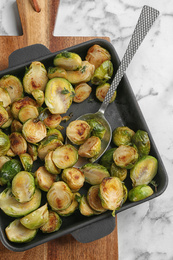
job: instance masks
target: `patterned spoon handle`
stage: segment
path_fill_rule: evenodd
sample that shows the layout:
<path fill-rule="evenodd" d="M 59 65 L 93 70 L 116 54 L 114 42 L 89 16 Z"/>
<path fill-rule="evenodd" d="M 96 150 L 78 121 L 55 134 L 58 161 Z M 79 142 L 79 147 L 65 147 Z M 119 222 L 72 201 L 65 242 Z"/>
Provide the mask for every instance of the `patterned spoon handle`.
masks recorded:
<path fill-rule="evenodd" d="M 159 13 L 160 12 L 153 8 L 148 6 L 144 6 L 142 9 L 139 19 L 137 23 L 126 51 L 123 58 L 117 71 L 114 79 L 101 106 L 99 110 L 99 112 L 104 113 L 109 103 L 111 98 L 118 86 L 126 70 L 132 59 L 138 48 L 142 42 L 155 21 L 159 14 Z"/>

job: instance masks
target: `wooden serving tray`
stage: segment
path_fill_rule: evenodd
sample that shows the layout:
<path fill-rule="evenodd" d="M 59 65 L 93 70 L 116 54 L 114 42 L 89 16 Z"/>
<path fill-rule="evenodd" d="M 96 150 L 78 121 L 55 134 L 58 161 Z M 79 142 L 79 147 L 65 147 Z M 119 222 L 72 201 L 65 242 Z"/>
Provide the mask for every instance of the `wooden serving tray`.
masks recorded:
<path fill-rule="evenodd" d="M 36 12 L 33 8 L 29 0 L 16 0 L 18 7 L 23 31 L 23 35 L 19 36 L 0 36 L 0 55 L 1 59 L 0 66 L 0 71 L 8 67 L 8 58 L 11 53 L 16 50 L 30 45 L 39 43 L 45 45 L 50 51 L 54 52 L 95 38 L 97 37 L 57 37 L 53 36 L 53 32 L 58 8 L 59 4 L 59 0 L 39 0 L 38 3 L 41 10 L 40 12 Z M 96 260 L 102 258 L 102 259 L 117 260 L 118 258 L 118 248 L 117 225 L 117 217 L 115 217 L 116 226 L 113 232 L 109 235 L 93 242 L 84 244 L 76 241 L 70 234 L 23 252 L 14 252 L 10 251 L 3 246 L 0 241 L 0 260 L 12 260 L 23 259 L 28 260 L 32 259 L 57 260 L 65 259 L 84 260 Z M 105 39 L 109 41 L 109 37 L 98 37 Z"/>

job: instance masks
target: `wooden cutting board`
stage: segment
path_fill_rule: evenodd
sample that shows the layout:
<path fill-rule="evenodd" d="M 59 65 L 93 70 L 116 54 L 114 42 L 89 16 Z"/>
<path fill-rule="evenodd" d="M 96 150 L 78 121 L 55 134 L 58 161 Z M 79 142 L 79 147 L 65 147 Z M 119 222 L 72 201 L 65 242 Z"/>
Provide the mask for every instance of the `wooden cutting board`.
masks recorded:
<path fill-rule="evenodd" d="M 49 49 L 53 52 L 87 41 L 96 38 L 94 37 L 57 37 L 53 36 L 53 32 L 58 8 L 59 4 L 59 0 L 39 0 L 37 1 L 41 10 L 40 12 L 36 12 L 33 8 L 29 0 L 17 0 L 18 7 L 23 31 L 23 35 L 19 36 L 0 36 L 0 55 L 1 59 L 0 64 L 0 71 L 8 67 L 8 58 L 11 53 L 17 49 L 38 43 L 45 45 Z M 84 244 L 76 241 L 70 234 L 23 252 L 14 252 L 10 251 L 3 246 L 0 241 L 0 260 L 17 260 L 22 259 L 29 260 L 33 259 L 56 260 L 99 260 L 101 259 L 118 260 L 118 248 L 117 225 L 117 218 L 115 218 L 116 226 L 113 232 L 107 236 L 93 242 Z M 109 41 L 109 38 L 103 37 L 98 38 L 103 38 Z"/>

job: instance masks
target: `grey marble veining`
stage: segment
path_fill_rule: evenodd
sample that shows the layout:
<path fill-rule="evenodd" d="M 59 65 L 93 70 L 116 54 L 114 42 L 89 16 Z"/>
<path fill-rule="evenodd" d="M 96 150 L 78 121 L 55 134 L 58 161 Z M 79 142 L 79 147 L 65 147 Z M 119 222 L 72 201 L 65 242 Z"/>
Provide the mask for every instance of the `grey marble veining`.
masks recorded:
<path fill-rule="evenodd" d="M 173 202 L 173 131 L 173 5 L 172 0 L 130 0 L 101 0 L 88 0 L 84 1 L 78 0 L 61 0 L 55 27 L 54 35 L 69 36 L 109 36 L 120 58 L 122 58 L 127 46 L 143 5 L 149 5 L 159 10 L 160 15 L 138 51 L 127 71 L 127 75 L 134 92 L 139 105 L 146 120 L 154 140 L 160 153 L 167 171 L 169 179 L 169 185 L 165 192 L 157 198 L 149 202 L 142 204 L 137 207 L 124 211 L 118 214 L 118 233 L 119 255 L 119 260 L 173 260 Z M 0 35 L 14 35 L 22 33 L 15 3 L 15 0 L 0 0 Z"/>

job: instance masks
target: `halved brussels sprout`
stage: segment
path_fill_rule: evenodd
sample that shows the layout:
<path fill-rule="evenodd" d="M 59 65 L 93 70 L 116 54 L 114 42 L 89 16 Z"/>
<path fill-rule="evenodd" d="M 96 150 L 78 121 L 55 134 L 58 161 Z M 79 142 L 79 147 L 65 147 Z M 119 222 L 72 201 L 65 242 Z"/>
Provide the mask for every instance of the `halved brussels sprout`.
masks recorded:
<path fill-rule="evenodd" d="M 63 143 L 58 139 L 57 135 L 52 135 L 48 136 L 42 140 L 38 148 L 38 157 L 42 160 L 44 160 L 45 157 L 49 151 L 53 151 L 54 150 L 58 147 L 63 145 Z"/>
<path fill-rule="evenodd" d="M 110 87 L 110 84 L 108 83 L 104 83 L 100 85 L 96 88 L 96 95 L 97 99 L 101 102 L 103 102 Z M 117 93 L 116 91 L 115 91 L 109 103 L 111 103 L 115 100 Z"/>
<path fill-rule="evenodd" d="M 11 124 L 11 132 L 20 132 L 21 134 L 22 130 L 23 124 L 22 126 L 21 122 L 17 121 L 19 120 L 14 119 Z"/>
<path fill-rule="evenodd" d="M 36 89 L 31 92 L 31 93 L 34 98 L 39 106 L 43 106 L 41 105 L 43 104 L 45 99 L 44 94 L 44 92 L 43 91 L 39 89 Z"/>
<path fill-rule="evenodd" d="M 101 141 L 99 137 L 95 136 L 92 136 L 86 140 L 79 148 L 78 153 L 81 157 L 91 158 L 96 157 L 99 153 L 101 149 Z"/>
<path fill-rule="evenodd" d="M 82 166 L 81 170 L 82 170 L 85 176 L 85 181 L 91 184 L 91 185 L 95 185 L 100 184 L 105 177 L 109 177 L 110 175 L 107 169 L 103 166 L 99 164 L 95 163 L 91 164 L 93 163 L 89 163 L 87 164 L 83 166 Z"/>
<path fill-rule="evenodd" d="M 80 120 L 74 120 L 76 121 L 72 121 L 67 127 L 66 130 L 66 134 L 70 141 L 74 144 L 78 145 L 82 144 L 89 138 L 90 134 L 91 127 L 90 126 L 86 121 Z"/>
<path fill-rule="evenodd" d="M 67 71 L 67 79 L 70 83 L 74 84 L 78 84 L 83 82 L 87 82 L 90 81 L 94 73 L 95 67 L 95 66 L 91 64 L 87 61 L 82 61 L 82 66 L 79 70 L 73 71 Z"/>
<path fill-rule="evenodd" d="M 22 132 L 27 142 L 32 143 L 34 144 L 39 142 L 46 137 L 47 134 L 46 127 L 43 122 L 38 119 L 28 119 L 23 125 Z"/>
<path fill-rule="evenodd" d="M 7 109 L 6 110 L 8 114 L 8 120 L 0 127 L 3 129 L 10 127 L 11 124 L 13 120 L 13 116 L 12 115 L 10 106 L 9 106 L 5 108 Z"/>
<path fill-rule="evenodd" d="M 116 149 L 117 148 L 110 148 L 112 149 L 108 149 L 102 156 L 99 162 L 100 164 L 107 168 L 108 171 L 110 171 L 111 166 L 114 161 L 113 160 L 113 154 Z"/>
<path fill-rule="evenodd" d="M 64 68 L 66 70 L 76 70 L 80 68 L 82 64 L 82 62 L 81 58 L 78 54 L 70 52 L 64 51 L 66 52 L 62 52 L 56 55 L 53 62 L 55 66 L 58 66 Z"/>
<path fill-rule="evenodd" d="M 33 230 L 33 229 L 37 229 L 44 225 L 48 220 L 49 216 L 48 210 L 47 203 L 46 204 L 30 213 L 22 218 L 20 220 L 21 224 L 27 228 Z"/>
<path fill-rule="evenodd" d="M 5 229 L 5 232 L 9 241 L 17 243 L 25 243 L 30 241 L 33 240 L 37 233 L 37 229 L 31 230 L 25 227 L 21 224 L 19 219 L 16 219 L 10 223 Z"/>
<path fill-rule="evenodd" d="M 40 230 L 44 233 L 51 233 L 59 230 L 61 226 L 62 222 L 62 221 L 59 215 L 55 212 L 51 210 L 49 210 L 48 213 L 49 213 L 48 220 L 44 225 L 40 227 Z"/>
<path fill-rule="evenodd" d="M 126 145 L 121 145 L 114 151 L 113 156 L 114 163 L 118 166 L 123 168 L 130 169 L 134 166 L 137 161 L 139 156 L 137 151 L 134 147 Z"/>
<path fill-rule="evenodd" d="M 65 69 L 61 67 L 49 67 L 48 70 L 48 78 L 51 79 L 56 77 L 65 78 L 65 79 L 67 78 L 67 74 Z"/>
<path fill-rule="evenodd" d="M 48 115 L 43 121 L 46 126 L 47 127 L 51 129 L 55 129 L 61 122 L 62 118 L 60 114 L 52 114 L 49 112 L 48 111 Z"/>
<path fill-rule="evenodd" d="M 81 83 L 75 87 L 75 95 L 73 101 L 77 103 L 80 103 L 87 99 L 89 97 L 92 90 L 92 88 L 86 83 Z"/>
<path fill-rule="evenodd" d="M 135 145 L 137 149 L 140 156 L 141 157 L 149 154 L 150 150 L 150 142 L 148 134 L 146 131 L 139 130 L 133 135 L 132 140 L 133 145 Z"/>
<path fill-rule="evenodd" d="M 141 158 L 130 171 L 130 177 L 132 181 L 134 187 L 135 186 L 146 184 L 149 184 L 151 181 L 155 176 L 157 172 L 158 166 L 158 162 L 156 158 L 152 156 L 148 155 Z"/>
<path fill-rule="evenodd" d="M 81 214 L 88 217 L 89 216 L 91 216 L 97 213 L 90 207 L 90 206 L 87 200 L 86 196 L 83 195 L 79 200 L 79 210 Z"/>
<path fill-rule="evenodd" d="M 130 201 L 134 202 L 142 200 L 150 196 L 154 193 L 152 189 L 149 185 L 147 185 L 143 184 L 145 185 L 140 185 L 133 188 L 129 191 L 128 197 Z"/>
<path fill-rule="evenodd" d="M 11 100 L 10 96 L 8 92 L 5 88 L 0 87 L 0 102 L 2 102 L 2 106 L 5 107 L 9 106 L 11 104 Z"/>
<path fill-rule="evenodd" d="M 47 72 L 44 65 L 40 62 L 39 61 L 35 61 L 30 64 L 29 69 L 27 69 L 23 79 L 23 83 L 24 89 L 26 93 L 31 94 L 33 90 L 38 89 L 44 91 L 47 83 L 48 81 Z"/>
<path fill-rule="evenodd" d="M 12 151 L 11 147 L 7 152 L 6 155 L 10 157 L 15 157 L 17 155 Z"/>
<path fill-rule="evenodd" d="M 0 105 L 0 127 L 1 127 L 7 122 L 9 117 L 8 114 L 8 113 L 4 107 Z"/>
<path fill-rule="evenodd" d="M 91 79 L 91 83 L 97 85 L 103 84 L 104 83 L 110 79 L 111 79 L 111 78 L 113 74 L 113 65 L 111 61 L 107 60 L 105 61 L 95 70 L 94 74 Z"/>
<path fill-rule="evenodd" d="M 91 134 L 92 136 L 96 136 L 100 138 L 101 139 L 103 139 L 105 132 L 106 131 L 105 128 L 98 120 L 94 119 L 89 119 L 91 120 L 87 120 L 87 123 L 90 125 L 91 129 Z"/>
<path fill-rule="evenodd" d="M 33 197 L 29 202 L 23 203 L 18 202 L 12 195 L 12 191 L 9 187 L 2 192 L 0 194 L 0 207 L 3 212 L 8 215 L 12 217 L 19 217 L 24 216 L 27 214 L 28 214 L 36 209 L 40 206 L 41 200 L 41 191 L 38 189 L 36 189 Z"/>
<path fill-rule="evenodd" d="M 44 166 L 40 166 L 35 173 L 35 181 L 37 186 L 42 190 L 47 192 L 55 181 L 56 179 L 56 175 L 54 175 L 47 171 L 45 167 Z"/>
<path fill-rule="evenodd" d="M 64 142 L 64 138 L 61 132 L 59 131 L 61 130 L 55 129 L 48 129 L 47 134 L 47 136 L 53 135 L 57 135 L 58 139 L 62 142 Z"/>
<path fill-rule="evenodd" d="M 39 114 L 37 108 L 35 106 L 31 105 L 27 105 L 23 107 L 22 107 L 19 112 L 18 115 L 19 120 L 23 123 L 27 121 L 28 119 L 32 119 L 37 118 Z"/>
<path fill-rule="evenodd" d="M 117 177 L 122 181 L 124 181 L 126 179 L 127 175 L 127 170 L 128 169 L 119 167 L 114 163 L 113 162 L 110 168 L 110 175 L 116 177 Z"/>
<path fill-rule="evenodd" d="M 32 105 L 37 107 L 37 105 L 36 101 L 29 97 L 30 96 L 26 96 L 22 98 L 20 98 L 12 103 L 11 107 L 11 111 L 14 118 L 17 119 L 18 119 L 18 115 L 21 108 L 27 105 Z"/>
<path fill-rule="evenodd" d="M 10 148 L 10 142 L 9 138 L 5 133 L 0 130 L 0 156 L 5 155 L 6 155 L 7 152 Z"/>
<path fill-rule="evenodd" d="M 22 166 L 20 162 L 16 159 L 12 159 L 7 161 L 3 164 L 3 165 L 0 172 L 0 185 L 4 185 L 8 183 L 13 179 L 16 174 L 22 170 Z"/>
<path fill-rule="evenodd" d="M 24 138 L 21 133 L 16 132 L 12 132 L 14 133 L 11 133 L 9 137 L 10 141 L 10 146 L 11 148 L 14 153 L 14 154 L 19 155 L 23 153 L 26 153 L 27 149 L 27 143 L 25 139 Z"/>
<path fill-rule="evenodd" d="M 11 104 L 12 103 L 19 98 L 21 98 L 23 95 L 23 87 L 21 82 L 16 76 L 10 75 L 4 75 L 0 80 L 0 86 L 1 88 L 5 88 L 8 92 L 11 100 Z"/>
<path fill-rule="evenodd" d="M 105 178 L 104 178 L 100 185 L 100 190 L 99 195 L 101 199 L 102 206 L 106 209 L 111 210 L 115 210 L 119 207 L 120 207 L 124 198 L 124 191 L 122 183 L 119 178 L 115 177 L 107 177 Z"/>
<path fill-rule="evenodd" d="M 85 177 L 83 172 L 77 168 L 73 167 L 71 168 L 64 169 L 61 176 L 63 181 L 67 183 L 70 188 L 73 192 L 76 191 L 77 191 L 84 185 Z"/>
<path fill-rule="evenodd" d="M 105 207 L 104 209 L 101 203 L 101 198 L 100 200 L 99 194 L 100 186 L 98 185 L 93 185 L 95 186 L 91 186 L 88 191 L 87 194 L 87 200 L 91 208 L 96 211 L 100 213 L 102 213 L 106 211 Z"/>
<path fill-rule="evenodd" d="M 26 171 L 19 171 L 14 177 L 12 181 L 12 193 L 16 200 L 20 202 L 20 203 L 24 203 L 29 201 L 32 199 L 35 192 L 35 185 L 34 178 L 31 173 L 30 173 Z"/>
<path fill-rule="evenodd" d="M 78 158 L 78 152 L 75 147 L 69 144 L 67 144 L 62 146 L 61 146 L 57 148 L 56 149 L 53 153 L 52 157 L 53 161 L 58 168 L 63 169 L 71 167 L 77 162 Z"/>
<path fill-rule="evenodd" d="M 31 172 L 32 170 L 33 164 L 33 160 L 30 154 L 28 153 L 22 153 L 24 154 L 20 154 L 19 157 L 23 167 L 25 171 Z"/>
<path fill-rule="evenodd" d="M 0 171 L 2 167 L 8 160 L 9 162 L 10 158 L 7 156 L 3 156 L 5 155 L 1 156 L 0 157 Z"/>
<path fill-rule="evenodd" d="M 53 153 L 53 151 L 50 151 L 50 153 L 49 151 L 45 157 L 45 166 L 46 170 L 52 174 L 60 174 L 61 170 L 62 169 L 57 168 L 53 161 L 52 157 Z"/>
<path fill-rule="evenodd" d="M 112 59 L 111 58 L 111 56 L 109 52 L 104 48 L 97 44 L 96 44 L 92 46 L 88 49 L 87 54 L 85 59 L 92 64 L 95 65 L 96 70 L 104 61 Z"/>
<path fill-rule="evenodd" d="M 116 127 L 118 128 L 114 129 L 112 136 L 112 140 L 113 142 L 116 146 L 125 145 L 131 145 L 132 141 L 132 137 L 134 136 L 135 132 L 133 130 L 126 126 L 122 126 L 120 127 Z"/>
<path fill-rule="evenodd" d="M 37 145 L 36 145 L 29 143 L 27 145 L 27 149 L 28 153 L 31 157 L 33 161 L 36 161 L 37 159 L 38 154 Z"/>
<path fill-rule="evenodd" d="M 63 210 L 59 210 L 57 211 L 60 216 L 66 217 L 72 215 L 76 209 L 77 209 L 79 204 L 76 198 L 76 197 L 79 198 L 80 196 L 80 194 L 78 193 L 73 193 L 73 199 L 71 205 L 67 208 Z"/>
<path fill-rule="evenodd" d="M 52 114 L 61 114 L 66 113 L 66 112 L 72 103 L 73 98 L 74 94 L 74 90 L 70 82 L 63 78 L 54 78 L 48 81 L 45 92 L 45 102 L 49 110 Z"/>
<path fill-rule="evenodd" d="M 59 182 L 54 182 L 50 189 L 49 190 L 47 194 L 47 200 L 49 204 L 52 209 L 53 210 L 57 211 L 58 210 L 63 210 L 69 207 L 71 204 L 73 200 L 73 194 L 72 192 L 68 186 L 64 181 L 57 181 Z"/>

